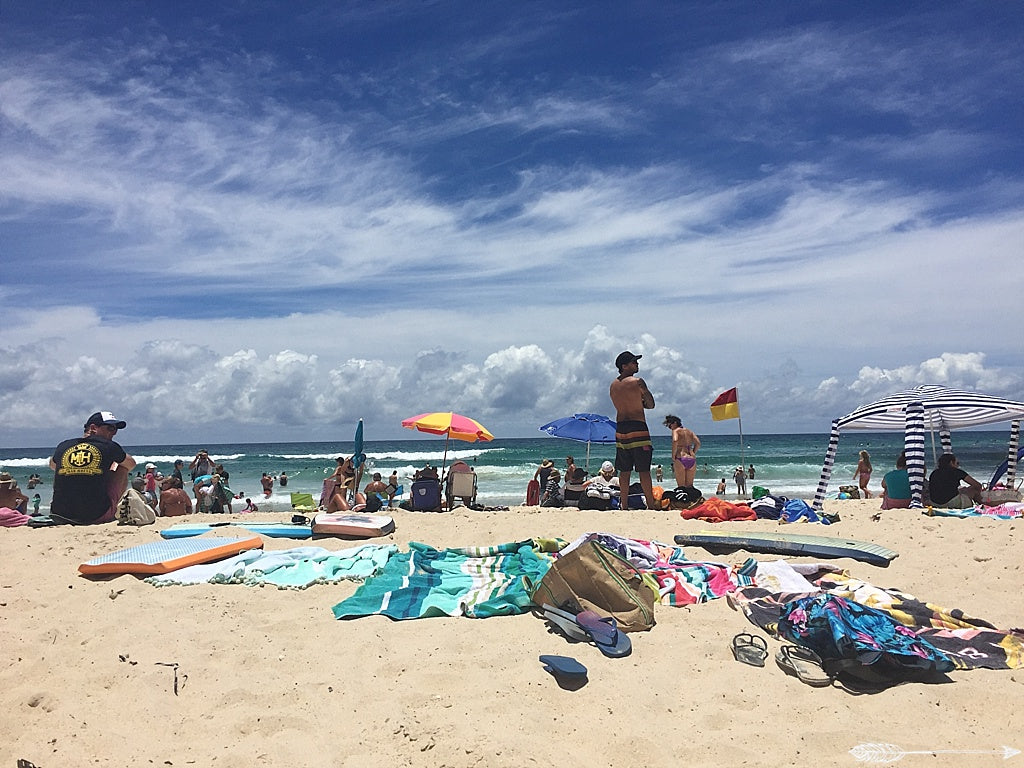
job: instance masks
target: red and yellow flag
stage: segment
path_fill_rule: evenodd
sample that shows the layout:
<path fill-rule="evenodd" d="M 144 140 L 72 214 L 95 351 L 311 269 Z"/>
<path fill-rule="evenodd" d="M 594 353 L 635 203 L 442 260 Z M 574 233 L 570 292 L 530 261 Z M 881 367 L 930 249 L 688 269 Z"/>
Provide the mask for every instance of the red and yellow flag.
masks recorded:
<path fill-rule="evenodd" d="M 726 420 L 740 417 L 738 402 L 737 389 L 732 388 L 720 394 L 713 402 L 710 407 L 711 414 L 714 421 Z"/>

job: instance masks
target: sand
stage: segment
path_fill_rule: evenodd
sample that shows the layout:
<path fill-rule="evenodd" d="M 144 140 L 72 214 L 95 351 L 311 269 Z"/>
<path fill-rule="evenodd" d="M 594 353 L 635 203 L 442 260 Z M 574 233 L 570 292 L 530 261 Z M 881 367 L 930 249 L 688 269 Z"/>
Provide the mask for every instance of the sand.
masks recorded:
<path fill-rule="evenodd" d="M 890 743 L 904 750 L 998 750 L 1004 745 L 1024 750 L 1016 708 L 1024 698 L 1024 670 L 953 672 L 947 685 L 902 685 L 879 694 L 854 696 L 838 688 L 811 689 L 770 663 L 759 669 L 735 662 L 728 647 L 734 633 L 758 630 L 723 599 L 687 608 L 659 606 L 653 631 L 631 635 L 634 651 L 627 659 L 606 659 L 595 647 L 569 644 L 531 614 L 490 619 L 438 618 L 398 622 L 378 616 L 336 622 L 330 608 L 355 590 L 355 583 L 287 590 L 229 585 L 154 588 L 133 575 L 89 580 L 76 567 L 96 555 L 158 539 L 158 529 L 182 521 L 174 517 L 138 530 L 110 525 L 91 528 L 0 529 L 0 639 L 4 653 L 0 684 L 0 765 L 13 766 L 20 757 L 42 768 L 61 766 L 531 766 L 563 761 L 591 766 L 772 765 L 857 766 L 848 750 L 863 743 Z M 850 560 L 833 560 L 858 577 L 985 618 L 1000 628 L 1024 625 L 1022 522 L 929 518 L 908 510 L 879 511 L 877 500 L 827 502 L 843 519 L 831 529 L 799 523 L 799 532 L 840 535 L 879 542 L 901 553 L 887 570 Z M 378 542 L 422 541 L 439 547 L 490 544 L 553 535 L 569 539 L 594 530 L 670 543 L 674 534 L 710 527 L 669 512 L 594 512 L 524 508 L 488 513 L 459 508 L 443 516 L 395 511 L 397 531 Z M 589 682 L 579 690 L 563 690 L 536 659 L 545 652 L 573 656 L 589 668 Z M 905 755 L 902 766 L 999 765 L 1002 754 Z M 690 558 L 742 562 L 744 553 L 716 558 L 693 547 Z M 777 523 L 728 523 L 729 529 L 777 530 Z M 315 543 L 333 549 L 351 548 L 352 542 L 326 538 Z M 266 549 L 289 549 L 295 542 L 267 538 Z M 257 514 L 247 518 L 270 521 L 282 516 Z"/>

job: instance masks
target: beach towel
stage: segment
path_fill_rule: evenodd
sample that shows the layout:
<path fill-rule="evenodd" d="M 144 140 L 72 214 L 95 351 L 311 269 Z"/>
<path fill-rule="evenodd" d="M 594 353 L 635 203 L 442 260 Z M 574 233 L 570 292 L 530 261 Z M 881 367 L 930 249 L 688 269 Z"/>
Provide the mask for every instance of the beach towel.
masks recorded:
<path fill-rule="evenodd" d="M 17 510 L 6 507 L 0 507 L 0 526 L 7 527 L 16 527 L 26 525 L 30 518 Z"/>
<path fill-rule="evenodd" d="M 868 674 L 878 682 L 896 682 L 925 675 L 943 674 L 953 670 L 955 666 L 948 656 L 909 627 L 897 621 L 889 613 L 828 593 L 799 598 L 784 605 L 778 624 L 778 634 L 785 639 L 812 650 L 822 659 L 826 671 L 847 673 L 864 680 Z"/>
<path fill-rule="evenodd" d="M 339 619 L 379 614 L 396 619 L 408 619 L 435 616 L 464 616 L 477 618 L 524 613 L 532 606 L 525 584 L 524 576 L 534 583 L 539 583 L 552 561 L 528 540 L 485 547 L 452 548 L 439 550 L 423 543 L 409 542 L 410 551 L 393 556 L 381 572 L 361 585 L 353 595 L 333 607 L 334 616 Z"/>
<path fill-rule="evenodd" d="M 363 580 L 381 571 L 390 557 L 397 553 L 397 546 L 365 544 L 351 549 L 333 551 L 318 547 L 301 547 L 275 551 L 251 550 L 222 561 L 191 566 L 156 576 L 149 577 L 144 580 L 155 586 L 192 585 L 201 583 L 258 585 L 269 584 L 282 589 L 304 589 L 315 584 L 334 583 L 344 580 Z"/>
<path fill-rule="evenodd" d="M 918 599 L 895 588 L 883 589 L 852 577 L 845 573 L 820 574 L 807 577 L 815 587 L 885 612 L 945 653 L 957 669 L 1024 669 L 1024 631 L 1019 629 L 1001 630 L 985 620 L 972 617 L 957 609 L 950 610 Z M 750 621 L 771 634 L 778 634 L 777 626 L 786 604 L 807 595 L 803 593 L 774 592 L 761 586 L 743 586 L 730 595 L 730 605 L 743 612 Z"/>
<path fill-rule="evenodd" d="M 692 509 L 682 510 L 679 515 L 685 519 L 697 519 L 709 522 L 722 522 L 734 520 L 748 521 L 757 519 L 757 515 L 752 508 L 744 504 L 733 504 L 720 498 L 712 497 Z"/>
<path fill-rule="evenodd" d="M 925 508 L 922 513 L 929 516 L 942 516 L 964 518 L 972 518 L 985 517 L 1001 519 L 1017 519 L 1024 516 L 1024 503 L 1006 503 L 993 507 L 979 505 L 964 509 Z"/>
<path fill-rule="evenodd" d="M 661 602 L 674 606 L 683 606 L 708 602 L 723 596 L 742 586 L 754 584 L 754 575 L 752 571 L 746 572 L 723 563 L 704 561 L 688 561 L 681 547 L 661 545 L 659 561 L 646 571 L 657 583 Z"/>
<path fill-rule="evenodd" d="M 724 563 L 688 560 L 682 548 L 658 542 L 630 539 L 612 533 L 587 533 L 565 547 L 559 554 L 565 554 L 587 541 L 594 540 L 626 559 L 639 569 L 645 579 L 659 595 L 659 600 L 667 605 L 680 606 L 707 602 L 723 596 L 740 586 L 754 584 L 753 572 L 745 573 Z"/>

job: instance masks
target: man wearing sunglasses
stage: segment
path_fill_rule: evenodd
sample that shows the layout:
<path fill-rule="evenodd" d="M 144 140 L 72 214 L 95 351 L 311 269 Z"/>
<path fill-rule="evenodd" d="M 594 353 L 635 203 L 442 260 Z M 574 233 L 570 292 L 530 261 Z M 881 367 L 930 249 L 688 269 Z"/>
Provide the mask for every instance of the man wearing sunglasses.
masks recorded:
<path fill-rule="evenodd" d="M 84 436 L 63 441 L 57 446 L 48 464 L 55 472 L 50 516 L 58 521 L 76 524 L 89 524 L 109 522 L 115 519 L 118 501 L 126 490 L 130 471 L 136 466 L 136 461 L 113 439 L 119 430 L 126 427 L 126 423 L 105 410 L 91 415 L 84 425 Z"/>

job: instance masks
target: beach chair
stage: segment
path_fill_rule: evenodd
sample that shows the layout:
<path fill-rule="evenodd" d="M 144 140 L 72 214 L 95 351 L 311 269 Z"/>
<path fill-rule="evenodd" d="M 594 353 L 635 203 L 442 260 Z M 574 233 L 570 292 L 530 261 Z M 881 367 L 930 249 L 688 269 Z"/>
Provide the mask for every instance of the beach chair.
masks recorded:
<path fill-rule="evenodd" d="M 315 513 L 319 510 L 311 493 L 296 493 L 294 492 L 290 494 L 291 505 L 296 512 Z"/>
<path fill-rule="evenodd" d="M 445 494 L 448 510 L 452 509 L 455 498 L 459 498 L 468 508 L 474 506 L 476 502 L 477 488 L 477 476 L 473 468 L 463 461 L 457 461 L 449 468 L 445 484 Z"/>
<path fill-rule="evenodd" d="M 411 509 L 418 511 L 441 511 L 441 484 L 436 478 L 425 478 L 418 480 L 414 480 L 411 485 L 411 496 L 410 501 Z"/>

